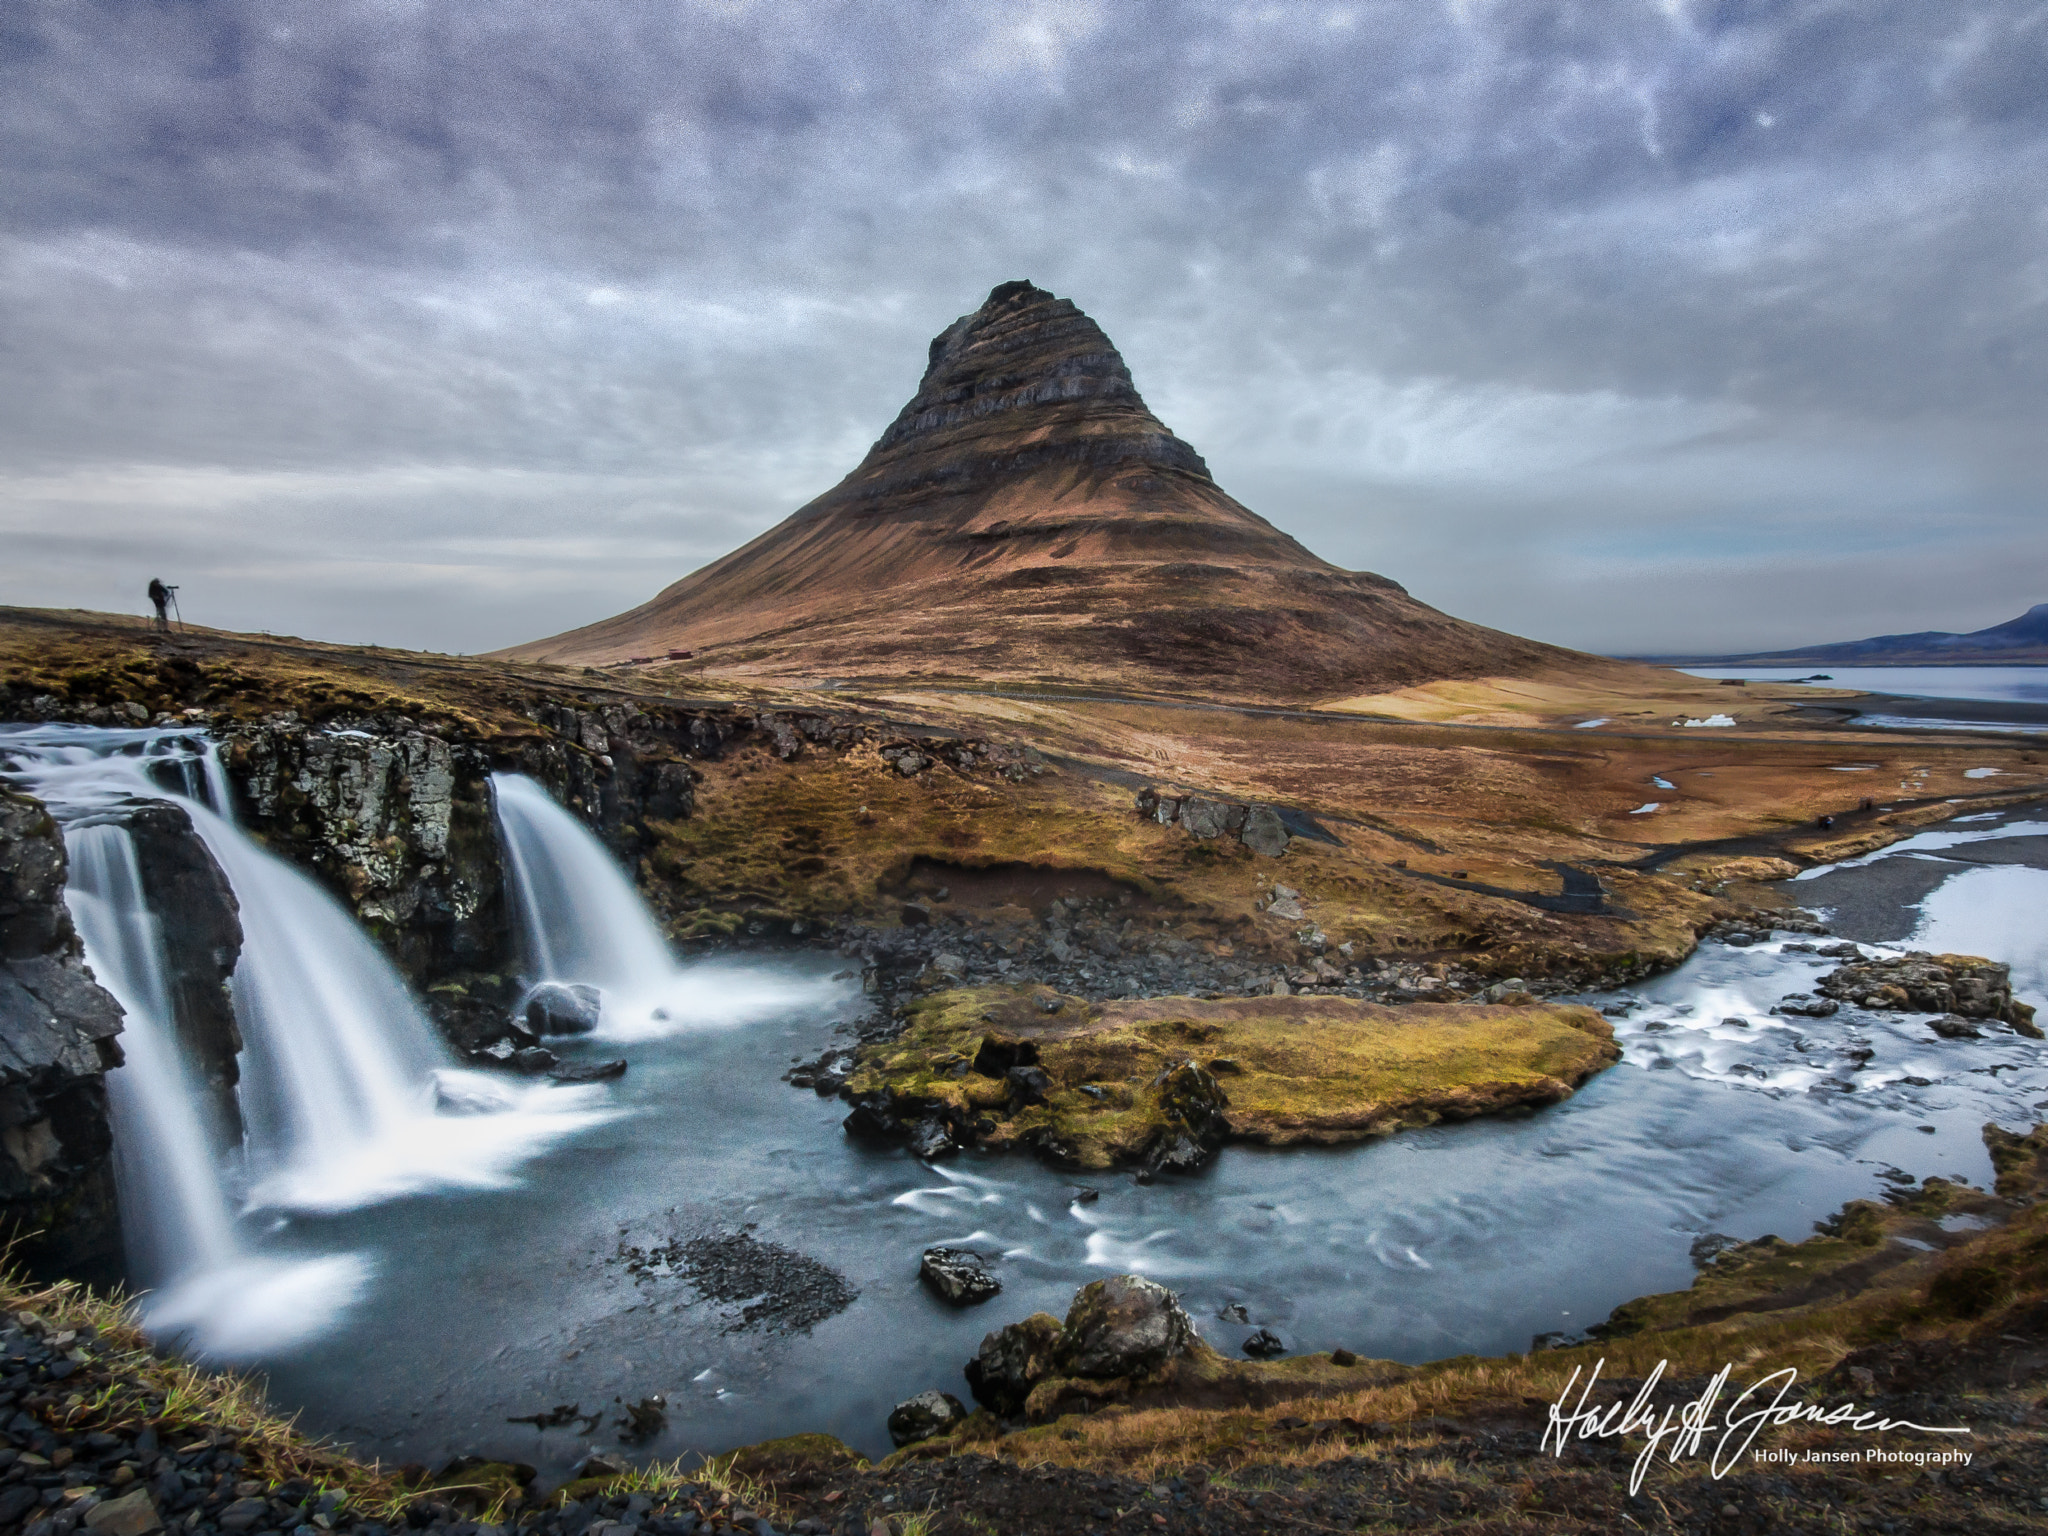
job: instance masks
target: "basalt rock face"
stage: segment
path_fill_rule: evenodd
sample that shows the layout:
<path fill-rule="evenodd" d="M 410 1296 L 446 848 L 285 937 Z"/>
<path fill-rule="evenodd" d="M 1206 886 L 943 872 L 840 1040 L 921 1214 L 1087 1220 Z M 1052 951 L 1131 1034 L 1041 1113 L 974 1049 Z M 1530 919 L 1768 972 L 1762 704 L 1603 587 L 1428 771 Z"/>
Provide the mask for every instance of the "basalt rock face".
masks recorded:
<path fill-rule="evenodd" d="M 0 789 L 0 1240 L 19 1239 L 10 1259 L 38 1278 L 118 1279 L 121 1252 L 104 1073 L 120 1063 L 121 1006 L 92 978 L 63 898 L 67 860 L 61 832 L 39 801 Z"/>
<path fill-rule="evenodd" d="M 415 985 L 423 987 L 451 974 L 491 969 L 509 951 L 510 939 L 488 782 L 491 763 L 484 751 L 415 729 L 384 732 L 320 730 L 285 715 L 233 733 L 224 754 L 243 826 L 268 847 L 319 878 L 338 895 Z"/>
<path fill-rule="evenodd" d="M 1557 664 L 1603 664 L 1455 620 L 1417 601 L 1388 578 L 1334 568 L 1221 491 L 1198 454 L 1148 411 L 1122 358 L 1098 325 L 1073 305 L 1025 282 L 1010 282 L 935 339 L 919 391 L 847 479 L 756 540 L 622 616 L 505 654 L 561 662 L 609 663 L 691 649 L 693 666 L 732 676 L 965 677 L 1214 693 L 1222 697 L 1304 699 L 1359 693 L 1448 677 L 1527 673 Z"/>
<path fill-rule="evenodd" d="M 240 1141 L 241 1123 L 235 1092 L 241 1043 L 228 984 L 243 945 L 238 903 L 229 882 L 194 829 L 183 807 L 158 801 L 138 808 L 125 819 L 135 848 L 143 890 L 160 923 L 167 995 L 184 1057 L 210 1101 L 208 1110 L 229 1144 Z"/>

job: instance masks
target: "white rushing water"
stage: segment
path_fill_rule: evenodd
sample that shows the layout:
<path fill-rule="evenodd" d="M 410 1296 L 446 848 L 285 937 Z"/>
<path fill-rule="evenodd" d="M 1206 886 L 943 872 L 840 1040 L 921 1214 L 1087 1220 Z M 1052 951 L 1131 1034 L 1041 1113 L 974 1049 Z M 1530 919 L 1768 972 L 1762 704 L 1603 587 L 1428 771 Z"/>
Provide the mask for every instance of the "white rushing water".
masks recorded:
<path fill-rule="evenodd" d="M 625 870 L 586 826 L 526 776 L 500 772 L 491 780 L 529 980 L 595 984 L 604 996 L 598 1038 L 622 1042 L 756 1022 L 795 1007 L 823 1002 L 832 987 L 745 963 L 713 961 L 680 967 Z"/>
<path fill-rule="evenodd" d="M 674 958 L 628 878 L 599 840 L 534 781 L 520 774 L 493 774 L 491 783 L 512 882 L 527 963 L 532 979 L 588 982 L 610 992 L 636 996 L 661 991 L 676 970 Z"/>
<path fill-rule="evenodd" d="M 124 1008 L 123 1064 L 107 1076 L 126 1245 L 136 1279 L 153 1288 L 141 1303 L 146 1324 L 205 1356 L 239 1358 L 273 1353 L 321 1333 L 350 1304 L 371 1272 L 363 1255 L 277 1256 L 254 1252 L 240 1215 L 267 1209 L 273 1232 L 290 1223 L 284 1212 L 337 1211 L 436 1187 L 503 1187 L 519 1165 L 556 1139 L 612 1116 L 605 1089 L 517 1083 L 457 1066 L 397 974 L 331 895 L 216 813 L 233 805 L 224 773 L 209 743 L 190 732 L 52 726 L 0 732 L 9 777 L 42 798 L 63 825 L 72 868 L 67 894 L 91 969 Z M 243 1041 L 237 1099 L 245 1140 L 235 1148 L 207 1116 L 176 1036 L 159 919 L 151 909 L 123 809 L 148 799 L 179 803 L 234 890 L 244 937 L 229 989 Z"/>
<path fill-rule="evenodd" d="M 65 898 L 97 978 L 121 1005 L 125 1016 L 120 1041 L 126 1064 L 107 1076 L 112 1115 L 140 1132 L 117 1143 L 117 1175 L 131 1275 L 139 1284 L 155 1285 L 195 1268 L 217 1268 L 238 1257 L 229 1205 L 219 1172 L 228 1147 L 224 1127 L 207 1123 L 200 1094 L 179 1052 L 165 976 L 160 920 L 147 907 L 132 838 L 124 828 L 104 823 L 76 828 L 66 837 L 70 865 Z"/>

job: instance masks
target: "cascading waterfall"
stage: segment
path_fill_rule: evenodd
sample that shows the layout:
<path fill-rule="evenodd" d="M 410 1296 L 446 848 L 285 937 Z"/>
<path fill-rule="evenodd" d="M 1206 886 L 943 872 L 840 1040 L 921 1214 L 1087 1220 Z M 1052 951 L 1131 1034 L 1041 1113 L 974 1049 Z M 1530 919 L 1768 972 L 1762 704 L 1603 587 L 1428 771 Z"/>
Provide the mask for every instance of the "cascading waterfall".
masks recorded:
<path fill-rule="evenodd" d="M 600 1036 L 615 1041 L 644 1039 L 686 1030 L 741 1025 L 799 1006 L 822 1003 L 834 993 L 831 982 L 800 979 L 736 962 L 707 961 L 681 967 L 627 874 L 596 836 L 531 778 L 502 772 L 491 777 L 494 798 L 530 980 L 595 984 L 604 995 Z"/>
<path fill-rule="evenodd" d="M 490 778 L 532 980 L 587 982 L 615 994 L 637 996 L 659 991 L 673 978 L 677 967 L 665 941 L 628 878 L 601 842 L 530 777 L 501 773 Z"/>
<path fill-rule="evenodd" d="M 0 732 L 5 775 L 40 797 L 64 827 L 73 873 L 67 892 L 91 968 L 124 1007 L 124 1063 L 107 1077 L 125 1236 L 137 1278 L 157 1287 L 142 1303 L 147 1324 L 204 1354 L 229 1357 L 268 1352 L 321 1328 L 366 1284 L 371 1267 L 361 1256 L 281 1257 L 259 1254 L 232 1212 L 238 1190 L 250 1208 L 334 1211 L 437 1186 L 496 1187 L 512 1183 L 512 1169 L 557 1138 L 610 1117 L 605 1090 L 520 1082 L 458 1068 L 395 971 L 328 893 L 233 826 L 227 781 L 210 743 L 190 732 L 52 726 Z M 237 895 L 244 940 L 230 986 L 243 1045 L 237 1094 L 246 1134 L 238 1171 L 206 1118 L 173 1029 L 159 922 L 148 906 L 131 836 L 119 818 L 138 799 L 179 803 Z"/>
<path fill-rule="evenodd" d="M 116 1172 L 132 1280 L 155 1287 L 200 1269 L 217 1269 L 240 1257 L 232 1219 L 219 1171 L 225 1148 L 221 1127 L 207 1124 L 173 1031 L 172 1007 L 164 986 L 165 969 L 160 920 L 147 908 L 132 837 L 122 826 L 105 824 L 76 827 L 65 834 L 70 870 L 66 898 L 95 976 L 123 1007 L 123 1066 L 107 1075 L 111 1114 L 117 1124 L 139 1131 L 116 1139 Z"/>

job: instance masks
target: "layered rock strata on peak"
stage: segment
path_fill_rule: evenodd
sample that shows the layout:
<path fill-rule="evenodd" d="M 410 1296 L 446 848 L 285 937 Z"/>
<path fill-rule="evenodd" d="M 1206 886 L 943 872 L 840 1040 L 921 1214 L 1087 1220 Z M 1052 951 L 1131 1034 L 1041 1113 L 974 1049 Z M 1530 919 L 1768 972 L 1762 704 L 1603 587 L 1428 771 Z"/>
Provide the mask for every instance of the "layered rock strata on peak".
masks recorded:
<path fill-rule="evenodd" d="M 1219 489 L 1200 455 L 1148 410 L 1122 357 L 1099 326 L 1073 304 L 1025 282 L 1008 282 L 934 339 L 918 391 L 843 482 L 746 546 L 669 587 L 640 609 L 505 653 L 516 658 L 591 665 L 626 664 L 688 650 L 690 667 L 737 678 L 954 678 L 1298 700 L 1344 696 L 1450 677 L 1524 674 L 1558 665 L 1611 666 L 1462 622 L 1418 602 L 1385 576 L 1342 570 L 1319 558 Z"/>

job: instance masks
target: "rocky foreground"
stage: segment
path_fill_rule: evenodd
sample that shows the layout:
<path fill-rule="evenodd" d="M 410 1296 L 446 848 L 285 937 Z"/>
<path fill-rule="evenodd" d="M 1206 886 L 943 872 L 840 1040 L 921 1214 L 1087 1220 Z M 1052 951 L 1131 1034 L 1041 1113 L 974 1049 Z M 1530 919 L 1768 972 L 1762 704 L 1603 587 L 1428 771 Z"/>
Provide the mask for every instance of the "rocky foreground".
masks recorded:
<path fill-rule="evenodd" d="M 370 1468 L 293 1435 L 247 1384 L 154 1355 L 115 1308 L 74 1286 L 0 1292 L 0 1530 L 31 1536 L 215 1535 L 484 1536 L 987 1536 L 991 1533 L 1238 1533 L 1424 1529 L 1484 1532 L 2018 1532 L 2039 1530 L 2048 1507 L 2048 1420 L 2039 1401 L 2048 1367 L 2048 1206 L 2040 1205 L 2048 1126 L 2025 1135 L 1986 1130 L 2000 1178 L 1994 1194 L 1939 1180 L 1847 1208 L 1804 1244 L 1767 1238 L 1707 1255 L 1693 1289 L 1620 1308 L 1599 1340 L 1568 1349 L 1413 1367 L 1337 1354 L 1232 1363 L 1209 1351 L 1171 1293 L 1130 1276 L 1086 1286 L 1064 1320 L 1041 1315 L 993 1330 L 964 1375 L 981 1403 L 971 1412 L 945 1392 L 924 1393 L 925 1419 L 901 1425 L 906 1448 L 872 1466 L 826 1436 L 799 1435 L 684 1466 L 633 1469 L 596 1457 L 566 1486 L 544 1490 L 527 1467 L 466 1459 L 437 1470 Z M 1699 1397 L 1725 1365 L 1739 1390 L 1781 1367 L 1801 1373 L 1792 1401 L 1968 1430 L 1962 1437 L 1806 1423 L 1772 1427 L 1717 1477 L 1706 1450 L 1656 1462 L 1631 1493 L 1641 1434 L 1573 1439 L 1562 1451 L 1546 1432 L 1575 1375 L 1603 1366 L 1590 1407 L 1629 1403 L 1664 1361 L 1653 1399 L 1673 1409 Z"/>

